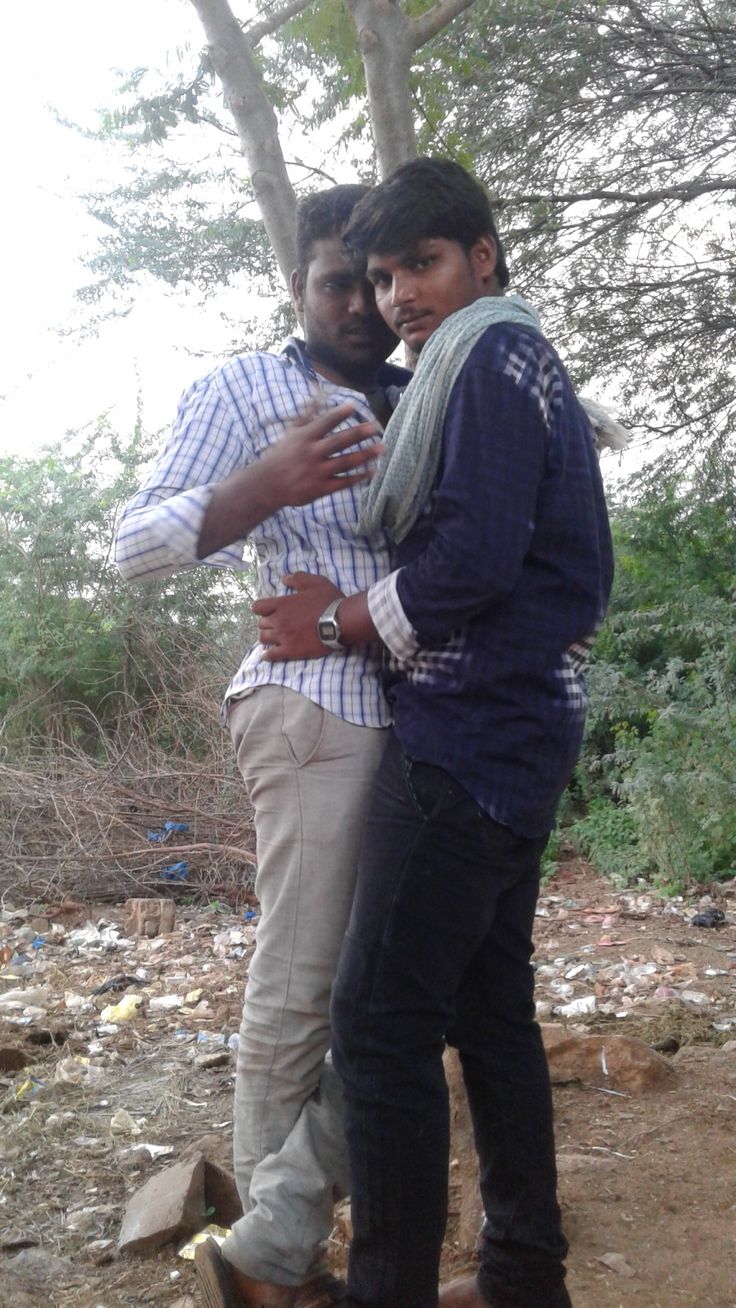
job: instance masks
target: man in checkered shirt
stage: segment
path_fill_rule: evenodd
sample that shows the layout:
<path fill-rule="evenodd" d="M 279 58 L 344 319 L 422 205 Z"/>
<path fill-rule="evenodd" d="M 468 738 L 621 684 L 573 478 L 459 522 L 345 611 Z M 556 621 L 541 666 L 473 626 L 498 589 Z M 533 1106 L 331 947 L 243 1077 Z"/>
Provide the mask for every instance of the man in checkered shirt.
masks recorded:
<path fill-rule="evenodd" d="M 234 1124 L 235 1172 L 244 1211 L 220 1253 L 211 1242 L 197 1250 L 197 1273 L 209 1308 L 324 1308 L 340 1290 L 325 1273 L 321 1255 L 332 1228 L 334 1196 L 348 1187 L 338 1083 L 329 1061 L 329 997 L 352 898 L 362 820 L 390 720 L 380 682 L 380 646 L 368 644 L 315 662 L 302 659 L 278 666 L 264 661 L 262 645 L 247 652 L 226 693 L 224 712 L 255 813 L 258 865 L 256 887 L 261 913 L 246 992 L 238 1055 Z M 346 592 L 365 589 L 388 571 L 388 540 L 382 531 L 362 536 L 358 530 L 359 490 L 381 448 L 375 439 L 411 374 L 383 363 L 397 339 L 379 316 L 363 267 L 346 250 L 340 236 L 365 186 L 343 186 L 309 197 L 300 204 L 292 294 L 306 340 L 290 340 L 283 352 L 240 355 L 195 383 L 183 396 L 171 438 L 142 489 L 125 508 L 116 537 L 116 561 L 130 579 L 163 577 L 201 563 L 243 569 L 252 565 L 243 553 L 246 539 L 255 552 L 260 596 L 283 594 L 282 572 L 318 570 Z"/>
<path fill-rule="evenodd" d="M 413 505 L 399 474 L 391 520 L 412 523 L 397 539 L 390 573 L 363 593 L 343 596 L 331 582 L 312 576 L 287 576 L 293 596 L 254 604 L 270 660 L 314 655 L 380 636 L 388 652 L 385 680 L 394 723 L 367 817 L 355 897 L 333 994 L 333 1057 L 344 1084 L 346 1131 L 351 1164 L 353 1237 L 348 1280 L 349 1308 L 437 1308 L 439 1260 L 447 1215 L 449 1112 L 441 1057 L 446 1042 L 459 1050 L 474 1126 L 485 1215 L 479 1275 L 444 1288 L 439 1308 L 569 1308 L 556 1178 L 549 1074 L 533 1004 L 532 935 L 542 855 L 581 743 L 586 705 L 582 666 L 607 604 L 612 577 L 611 539 L 592 429 L 561 362 L 525 305 L 463 314 L 462 323 L 495 321 L 469 341 L 459 316 L 486 297 L 501 297 L 510 278 L 485 192 L 457 163 L 423 158 L 402 166 L 358 205 L 344 239 L 367 258 L 367 274 L 387 322 L 417 354 L 440 327 L 445 349 L 465 338 L 467 352 L 444 405 L 432 407 L 432 373 L 419 368 L 396 416 L 438 412 L 439 466 L 426 504 Z M 408 485 L 421 481 L 416 460 Z"/>

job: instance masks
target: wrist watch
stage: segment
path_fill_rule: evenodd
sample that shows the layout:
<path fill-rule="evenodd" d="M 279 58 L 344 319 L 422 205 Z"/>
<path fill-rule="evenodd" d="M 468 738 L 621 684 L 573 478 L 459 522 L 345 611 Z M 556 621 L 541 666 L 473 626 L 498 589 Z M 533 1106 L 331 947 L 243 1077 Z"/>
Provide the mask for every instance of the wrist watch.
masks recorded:
<path fill-rule="evenodd" d="M 332 650 L 341 650 L 345 648 L 341 642 L 341 630 L 337 615 L 337 610 L 344 596 L 341 596 L 331 602 L 319 618 L 316 625 L 318 638 L 323 645 Z"/>

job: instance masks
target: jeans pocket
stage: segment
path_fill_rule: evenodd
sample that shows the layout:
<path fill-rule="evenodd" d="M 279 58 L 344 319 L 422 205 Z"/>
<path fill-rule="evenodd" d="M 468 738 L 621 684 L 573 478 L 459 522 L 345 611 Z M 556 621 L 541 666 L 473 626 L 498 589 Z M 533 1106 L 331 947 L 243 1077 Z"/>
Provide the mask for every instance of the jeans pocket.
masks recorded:
<path fill-rule="evenodd" d="M 402 768 L 407 792 L 416 810 L 426 819 L 431 819 L 441 812 L 455 807 L 462 802 L 467 802 L 472 808 L 476 807 L 472 798 L 461 784 L 447 771 L 435 765 L 413 760 L 405 754 L 402 757 Z"/>

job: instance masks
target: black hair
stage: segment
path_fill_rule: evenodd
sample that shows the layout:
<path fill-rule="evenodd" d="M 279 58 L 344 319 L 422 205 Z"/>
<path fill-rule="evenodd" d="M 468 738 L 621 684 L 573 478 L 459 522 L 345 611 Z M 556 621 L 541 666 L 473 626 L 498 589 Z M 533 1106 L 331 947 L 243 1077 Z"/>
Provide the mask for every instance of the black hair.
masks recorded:
<path fill-rule="evenodd" d="M 362 184 L 344 184 L 306 196 L 298 203 L 296 221 L 296 250 L 297 270 L 304 279 L 312 256 L 312 248 L 315 241 L 342 234 L 358 201 L 368 193 L 371 188 Z"/>
<path fill-rule="evenodd" d="M 467 253 L 481 236 L 490 234 L 497 247 L 496 278 L 503 289 L 509 284 L 509 274 L 504 251 L 494 220 L 489 198 L 483 186 L 460 165 L 451 159 L 422 157 L 402 164 L 357 204 L 344 234 L 345 243 L 353 250 L 366 254 L 374 251 L 389 254 L 414 247 L 422 239 L 441 238 L 457 241 Z"/>

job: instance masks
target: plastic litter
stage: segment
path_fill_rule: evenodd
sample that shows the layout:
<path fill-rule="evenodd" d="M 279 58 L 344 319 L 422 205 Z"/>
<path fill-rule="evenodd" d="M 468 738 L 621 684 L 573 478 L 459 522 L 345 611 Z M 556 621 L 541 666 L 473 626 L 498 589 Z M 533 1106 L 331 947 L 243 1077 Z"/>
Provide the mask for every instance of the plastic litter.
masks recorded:
<path fill-rule="evenodd" d="M 94 1007 L 86 996 L 81 995 L 71 991 L 67 991 L 64 995 L 64 1004 L 66 1009 L 72 1012 L 79 1012 L 90 1011 Z"/>
<path fill-rule="evenodd" d="M 111 992 L 122 991 L 133 985 L 141 985 L 144 979 L 138 975 L 119 974 L 106 980 L 90 993 L 95 997 Z"/>
<path fill-rule="evenodd" d="M 189 864 L 185 861 L 180 861 L 163 867 L 161 874 L 161 879 L 167 881 L 182 881 L 188 878 Z"/>
<path fill-rule="evenodd" d="M 87 924 L 84 928 L 80 928 L 76 929 L 69 934 L 67 938 L 69 944 L 76 948 L 87 948 L 101 945 L 101 934 L 98 929 L 91 924 Z"/>
<path fill-rule="evenodd" d="M 128 948 L 134 945 L 134 941 L 120 934 L 120 928 L 116 925 L 106 925 L 102 927 L 100 934 L 102 947 L 108 951 Z"/>
<path fill-rule="evenodd" d="M 679 993 L 679 997 L 683 1002 L 687 1002 L 699 1006 L 708 1005 L 713 1002 L 712 997 L 703 992 L 692 990 L 684 990 Z"/>
<path fill-rule="evenodd" d="M 211 1237 L 220 1246 L 230 1234 L 230 1230 L 215 1224 L 210 1224 L 195 1235 L 178 1249 L 178 1255 L 182 1258 L 190 1261 L 194 1261 L 195 1250 L 198 1245 Z"/>
<path fill-rule="evenodd" d="M 123 1157 L 130 1154 L 138 1155 L 143 1151 L 147 1152 L 152 1160 L 159 1158 L 171 1156 L 175 1153 L 175 1147 L 172 1145 L 162 1145 L 139 1141 L 119 1151 L 119 1156 Z M 135 1133 L 140 1133 L 137 1127 Z"/>
<path fill-rule="evenodd" d="M 596 1010 L 596 999 L 595 995 L 588 995 L 575 999 L 568 1003 L 558 1007 L 556 1011 L 562 1016 L 571 1017 L 581 1016 L 594 1013 Z"/>
<path fill-rule="evenodd" d="M 139 1008 L 143 1002 L 143 997 L 139 995 L 125 995 L 117 1005 L 109 1005 L 102 1010 L 100 1017 L 103 1024 L 127 1022 L 137 1017 Z"/>
<path fill-rule="evenodd" d="M 725 914 L 722 910 L 715 908 L 709 908 L 702 912 L 696 913 L 690 920 L 690 925 L 703 928 L 717 928 L 725 923 Z"/>
<path fill-rule="evenodd" d="M 149 1012 L 161 1012 L 172 1011 L 181 1007 L 184 1001 L 181 995 L 170 994 L 151 998 L 148 1005 Z"/>
<path fill-rule="evenodd" d="M 164 843 L 172 833 L 187 833 L 190 829 L 189 824 L 185 822 L 180 822 L 172 820 L 166 820 L 160 828 L 148 830 L 146 834 L 147 839 L 152 843 Z"/>
<path fill-rule="evenodd" d="M 110 1133 L 115 1134 L 137 1136 L 141 1134 L 141 1129 L 126 1109 L 120 1108 L 112 1115 L 109 1125 Z"/>
<path fill-rule="evenodd" d="M 15 1093 L 16 1100 L 27 1098 L 32 1098 L 44 1088 L 44 1082 L 36 1077 L 28 1076 L 24 1080 Z"/>
<path fill-rule="evenodd" d="M 31 1005 L 27 1005 L 23 1010 L 22 1016 L 24 1020 L 31 1023 L 35 1021 L 39 1021 L 43 1019 L 47 1016 L 47 1009 L 39 1006 Z"/>
<path fill-rule="evenodd" d="M 26 989 L 13 989 L 0 996 L 0 1013 L 20 1013 L 32 1006 L 41 1007 L 49 1001 L 49 987 L 41 987 L 30 987 Z"/>
<path fill-rule="evenodd" d="M 70 1057 L 62 1060 L 56 1067 L 53 1079 L 55 1085 L 90 1085 L 98 1082 L 105 1078 L 106 1074 L 105 1069 L 91 1063 L 88 1057 Z"/>

